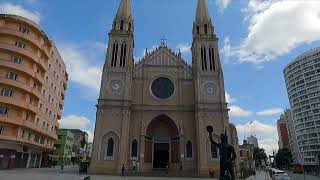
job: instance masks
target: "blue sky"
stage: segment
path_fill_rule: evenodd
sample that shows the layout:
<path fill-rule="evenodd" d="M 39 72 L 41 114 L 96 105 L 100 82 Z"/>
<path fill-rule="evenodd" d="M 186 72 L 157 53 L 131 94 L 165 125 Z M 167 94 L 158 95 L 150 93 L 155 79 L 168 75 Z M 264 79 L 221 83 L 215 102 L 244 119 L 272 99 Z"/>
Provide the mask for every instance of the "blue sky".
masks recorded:
<path fill-rule="evenodd" d="M 283 110 L 289 106 L 282 72 L 283 68 L 299 54 L 309 49 L 319 47 L 320 33 L 320 2 L 314 1 L 270 0 L 207 0 L 208 7 L 219 41 L 220 55 L 225 77 L 225 86 L 228 98 L 230 111 L 230 121 L 237 125 L 239 140 L 243 139 L 245 128 L 246 135 L 251 134 L 258 136 L 261 147 L 265 148 L 269 153 L 277 147 L 278 138 L 275 125 L 276 121 Z M 18 14 L 32 19 L 37 22 L 56 44 L 66 63 L 68 72 L 70 76 L 61 123 L 63 127 L 80 128 L 93 134 L 95 117 L 95 105 L 97 101 L 102 68 L 106 50 L 107 36 L 119 4 L 119 0 L 97 0 L 93 1 L 59 0 L 52 1 L 46 0 L 0 0 L 0 13 L 9 13 Z M 142 56 L 145 48 L 150 49 L 160 44 L 160 39 L 165 36 L 169 47 L 176 51 L 180 48 L 186 61 L 191 62 L 190 46 L 192 42 L 192 24 L 194 20 L 197 0 L 132 0 L 132 10 L 135 22 L 135 44 L 134 55 L 137 59 Z M 247 125 L 253 120 L 253 124 Z"/>

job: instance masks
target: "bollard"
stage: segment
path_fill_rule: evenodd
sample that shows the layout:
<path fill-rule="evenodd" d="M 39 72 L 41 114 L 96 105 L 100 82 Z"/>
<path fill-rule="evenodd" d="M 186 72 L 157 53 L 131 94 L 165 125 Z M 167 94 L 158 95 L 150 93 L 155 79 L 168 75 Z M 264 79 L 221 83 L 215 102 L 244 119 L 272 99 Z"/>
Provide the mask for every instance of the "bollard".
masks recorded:
<path fill-rule="evenodd" d="M 90 176 L 88 176 L 83 179 L 85 180 L 90 180 Z"/>

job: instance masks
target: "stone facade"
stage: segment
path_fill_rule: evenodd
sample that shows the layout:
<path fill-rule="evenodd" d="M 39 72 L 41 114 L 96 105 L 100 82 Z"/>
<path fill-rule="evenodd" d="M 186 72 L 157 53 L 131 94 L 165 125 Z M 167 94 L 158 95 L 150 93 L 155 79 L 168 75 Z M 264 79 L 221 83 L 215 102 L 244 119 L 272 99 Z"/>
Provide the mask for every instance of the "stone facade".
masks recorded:
<path fill-rule="evenodd" d="M 135 63 L 133 59 L 134 38 L 133 33 L 134 28 L 131 13 L 130 0 L 122 0 L 110 33 L 106 59 L 103 72 L 100 95 L 97 106 L 96 125 L 94 138 L 92 160 L 89 171 L 93 174 L 112 174 L 119 173 L 123 165 L 131 170 L 134 166 L 142 172 L 149 172 L 155 169 L 169 169 L 177 172 L 182 164 L 182 170 L 196 173 L 207 174 L 211 167 L 218 175 L 219 161 L 218 149 L 210 143 L 206 127 L 210 125 L 214 127 L 214 138 L 219 142 L 219 135 L 226 131 L 229 135 L 229 139 L 232 140 L 229 125 L 227 104 L 225 99 L 224 80 L 218 52 L 218 40 L 215 34 L 207 8 L 204 0 L 199 0 L 193 30 L 192 59 L 192 65 L 188 65 L 182 58 L 180 52 L 174 53 L 164 42 L 150 53 L 146 49 L 145 57 Z M 234 134 L 235 128 L 231 128 Z"/>

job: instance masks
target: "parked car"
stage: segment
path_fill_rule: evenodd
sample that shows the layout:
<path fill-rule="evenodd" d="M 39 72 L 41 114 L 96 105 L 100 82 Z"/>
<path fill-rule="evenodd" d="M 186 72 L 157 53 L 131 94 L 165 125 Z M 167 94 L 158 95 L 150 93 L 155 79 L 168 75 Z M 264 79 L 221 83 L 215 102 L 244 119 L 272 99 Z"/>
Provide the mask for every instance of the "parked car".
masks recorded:
<path fill-rule="evenodd" d="M 288 174 L 284 171 L 273 168 L 271 168 L 270 171 L 271 176 L 273 180 L 290 180 L 290 178 Z"/>

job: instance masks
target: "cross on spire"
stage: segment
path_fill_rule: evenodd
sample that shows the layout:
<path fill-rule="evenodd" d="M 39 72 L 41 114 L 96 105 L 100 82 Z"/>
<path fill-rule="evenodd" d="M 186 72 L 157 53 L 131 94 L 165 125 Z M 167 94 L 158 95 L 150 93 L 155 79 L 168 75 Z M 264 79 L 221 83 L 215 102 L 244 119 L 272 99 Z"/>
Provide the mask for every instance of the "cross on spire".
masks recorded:
<path fill-rule="evenodd" d="M 161 42 L 162 47 L 163 46 L 166 45 L 166 41 L 169 39 L 166 39 L 164 36 L 161 40 L 160 38 Z"/>

